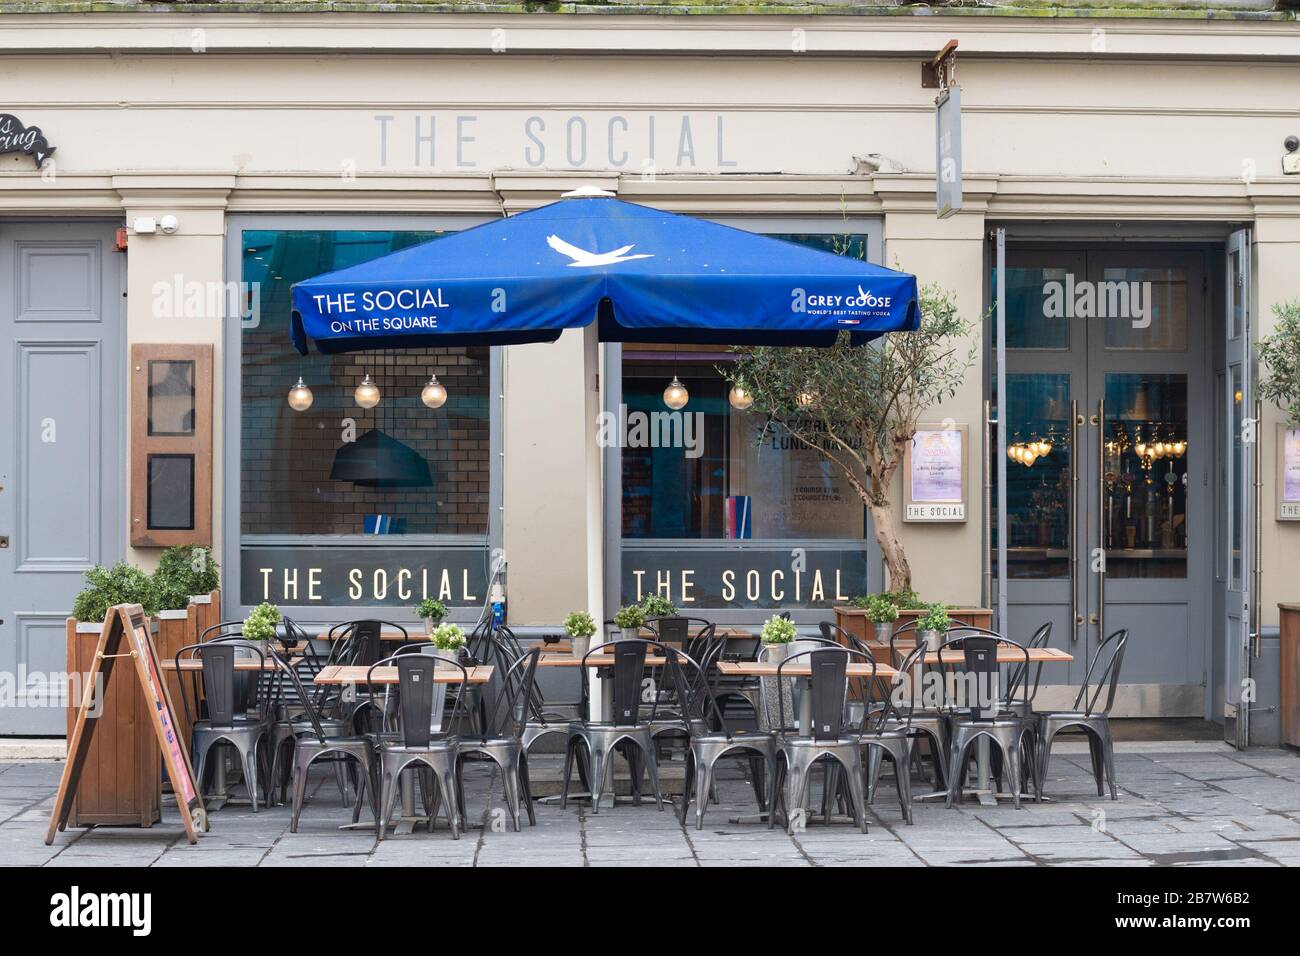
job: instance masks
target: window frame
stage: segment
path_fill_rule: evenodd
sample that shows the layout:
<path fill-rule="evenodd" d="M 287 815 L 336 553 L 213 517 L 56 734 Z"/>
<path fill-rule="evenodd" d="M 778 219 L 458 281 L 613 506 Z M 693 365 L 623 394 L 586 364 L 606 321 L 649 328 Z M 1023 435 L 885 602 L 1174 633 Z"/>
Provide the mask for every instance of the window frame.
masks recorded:
<path fill-rule="evenodd" d="M 238 317 L 229 317 L 223 330 L 222 415 L 222 532 L 221 553 L 223 618 L 245 617 L 253 606 L 241 602 L 242 553 L 245 546 L 290 546 L 302 542 L 320 546 L 379 547 L 435 547 L 482 551 L 485 570 L 502 546 L 503 535 L 501 526 L 503 425 L 501 396 L 502 378 L 502 348 L 489 348 L 489 461 L 488 528 L 484 534 L 419 534 L 396 536 L 354 534 L 348 535 L 241 534 L 242 496 L 240 477 L 242 443 L 242 327 Z M 227 282 L 243 282 L 243 231 L 459 231 L 496 220 L 495 216 L 460 214 L 430 215 L 318 214 L 230 214 L 226 221 L 224 274 Z M 313 624 L 354 619 L 359 609 L 375 609 L 376 605 L 362 603 L 354 605 L 293 605 L 288 613 L 296 620 Z M 451 607 L 448 619 L 466 625 L 478 620 L 480 609 L 476 607 Z M 411 620 L 409 609 L 396 605 L 376 611 L 390 620 Z M 285 394 L 296 379 L 296 370 L 285 369 Z"/>
<path fill-rule="evenodd" d="M 810 551 L 862 550 L 865 556 L 868 592 L 880 591 L 884 585 L 883 557 L 870 527 L 870 517 L 864 513 L 864 538 L 753 539 L 737 540 L 688 538 L 624 539 L 622 535 L 622 449 L 616 445 L 604 449 L 605 498 L 604 505 L 605 541 L 605 605 L 610 614 L 622 604 L 623 550 L 626 542 L 649 549 L 671 548 L 685 552 L 710 550 L 788 552 L 798 547 Z M 884 261 L 883 217 L 735 215 L 699 217 L 705 220 L 765 235 L 792 234 L 865 235 L 868 261 L 878 265 Z M 601 345 L 602 380 L 605 386 L 604 410 L 616 416 L 623 398 L 622 343 L 605 343 Z M 686 616 L 701 616 L 724 626 L 755 626 L 774 611 L 757 606 L 724 608 L 692 604 L 681 608 Z M 827 618 L 833 599 L 826 608 L 790 608 L 792 621 L 808 628 Z"/>

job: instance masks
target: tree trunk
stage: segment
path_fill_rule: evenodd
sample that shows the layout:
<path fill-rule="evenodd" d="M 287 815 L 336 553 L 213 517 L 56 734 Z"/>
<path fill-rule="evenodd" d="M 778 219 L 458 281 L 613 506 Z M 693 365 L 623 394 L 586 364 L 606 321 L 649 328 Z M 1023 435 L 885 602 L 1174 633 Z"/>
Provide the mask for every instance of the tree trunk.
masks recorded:
<path fill-rule="evenodd" d="M 910 566 L 906 557 L 903 545 L 898 535 L 895 514 L 889 503 L 879 504 L 868 502 L 868 509 L 870 513 L 877 541 L 881 548 L 885 562 L 888 576 L 888 589 L 892 591 L 912 590 L 912 579 Z"/>

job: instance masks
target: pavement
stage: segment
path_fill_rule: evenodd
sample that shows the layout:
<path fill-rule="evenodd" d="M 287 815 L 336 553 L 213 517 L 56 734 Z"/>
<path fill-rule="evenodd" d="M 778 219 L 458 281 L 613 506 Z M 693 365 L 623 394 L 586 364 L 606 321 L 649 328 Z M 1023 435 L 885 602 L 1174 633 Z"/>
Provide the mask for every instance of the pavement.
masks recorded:
<path fill-rule="evenodd" d="M 431 834 L 422 824 L 412 833 L 376 841 L 372 829 L 340 830 L 348 820 L 331 771 L 313 772 L 298 834 L 289 833 L 289 809 L 280 805 L 257 812 L 232 802 L 210 814 L 210 830 L 193 846 L 186 843 L 173 800 L 166 795 L 162 822 L 149 829 L 101 828 L 61 832 L 52 846 L 42 844 L 63 761 L 25 758 L 0 762 L 0 865 L 61 867 L 364 866 L 1066 866 L 1300 866 L 1300 753 L 1269 748 L 1239 752 L 1217 743 L 1166 741 L 1117 745 L 1118 801 L 1096 797 L 1086 747 L 1068 743 L 1054 749 L 1046 792 L 1051 802 L 986 806 L 972 800 L 950 811 L 939 802 L 916 802 L 914 826 L 904 825 L 891 778 L 882 778 L 865 836 L 850 825 L 812 823 L 792 835 L 759 823 L 732 823 L 732 818 L 757 812 L 741 761 L 729 762 L 717 787 L 719 803 L 709 805 L 703 830 L 694 828 L 694 806 L 685 828 L 669 808 L 659 813 L 648 798 L 639 808 L 626 799 L 595 814 L 586 803 L 536 805 L 537 825 L 516 833 L 507 824 L 499 777 L 491 763 L 472 763 L 466 769 L 466 798 L 473 829 L 454 841 L 441 818 Z M 533 765 L 540 776 L 553 771 L 556 758 L 539 754 Z M 914 778 L 917 791 L 929 789 L 926 780 Z"/>

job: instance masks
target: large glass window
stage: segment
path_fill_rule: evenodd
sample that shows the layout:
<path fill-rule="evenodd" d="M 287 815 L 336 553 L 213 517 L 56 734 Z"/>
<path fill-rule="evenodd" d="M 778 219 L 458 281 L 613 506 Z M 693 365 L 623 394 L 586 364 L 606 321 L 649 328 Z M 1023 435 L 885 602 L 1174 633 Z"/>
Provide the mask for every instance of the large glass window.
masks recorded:
<path fill-rule="evenodd" d="M 689 389 L 690 401 L 683 410 L 684 442 L 630 443 L 623 450 L 623 534 L 625 538 L 746 539 L 861 539 L 866 534 L 865 511 L 860 498 L 840 471 L 822 459 L 816 450 L 765 420 L 761 413 L 733 410 L 728 401 L 729 386 L 721 370 L 734 358 L 730 352 L 713 347 L 628 345 L 623 352 L 623 396 L 629 417 L 640 412 L 652 426 L 654 417 L 668 412 L 662 392 L 675 375 Z M 865 257 L 867 236 L 788 232 L 775 237 L 856 258 Z"/>
<path fill-rule="evenodd" d="M 342 535 L 372 533 L 377 529 L 406 534 L 482 534 L 487 532 L 489 435 L 488 407 L 489 355 L 488 348 L 443 348 L 301 357 L 289 344 L 290 288 L 294 282 L 372 259 L 442 235 L 435 232 L 394 232 L 247 230 L 243 234 L 243 277 L 254 300 L 242 330 L 241 400 L 241 531 L 246 535 Z M 295 413 L 284 400 L 289 386 L 301 374 L 314 392 L 310 409 Z M 437 412 L 423 405 L 419 392 L 432 373 L 447 387 L 449 399 Z M 367 374 L 379 388 L 382 398 L 374 408 L 360 408 L 353 393 Z"/>

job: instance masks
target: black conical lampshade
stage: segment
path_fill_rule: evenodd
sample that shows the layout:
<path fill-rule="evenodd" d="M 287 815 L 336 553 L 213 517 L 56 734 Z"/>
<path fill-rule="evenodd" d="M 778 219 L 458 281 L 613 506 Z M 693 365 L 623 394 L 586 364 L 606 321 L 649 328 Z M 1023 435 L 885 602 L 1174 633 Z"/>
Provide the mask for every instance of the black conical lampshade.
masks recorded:
<path fill-rule="evenodd" d="M 408 487 L 429 487 L 433 484 L 428 464 L 421 453 L 375 428 L 366 432 L 354 442 L 346 443 L 336 451 L 330 475 L 331 480 L 347 481 L 360 486 L 385 488 Z"/>

